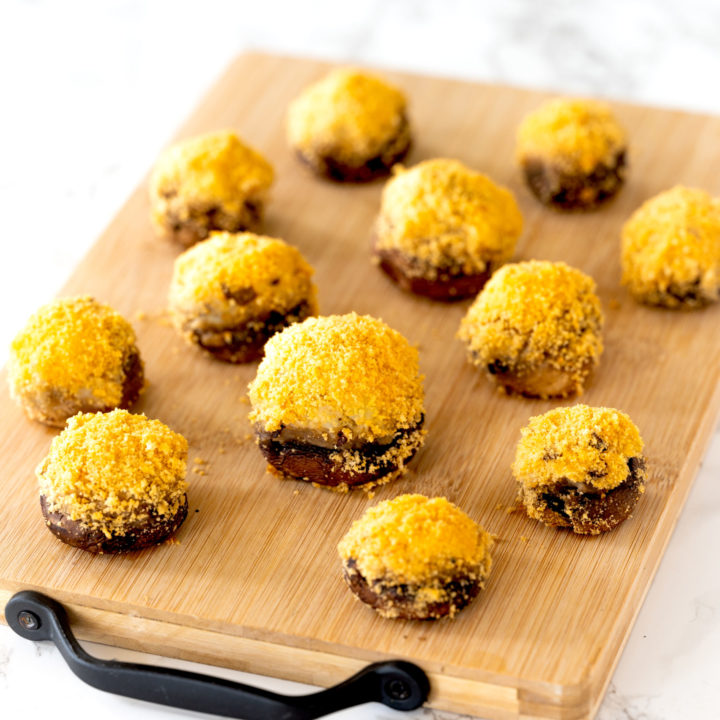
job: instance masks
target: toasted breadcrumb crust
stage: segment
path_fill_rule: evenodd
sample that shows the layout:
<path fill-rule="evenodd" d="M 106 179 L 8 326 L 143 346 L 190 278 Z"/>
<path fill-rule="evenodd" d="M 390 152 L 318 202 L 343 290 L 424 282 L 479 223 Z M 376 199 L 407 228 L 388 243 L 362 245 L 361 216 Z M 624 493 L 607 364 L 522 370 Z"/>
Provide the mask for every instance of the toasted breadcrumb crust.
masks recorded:
<path fill-rule="evenodd" d="M 173 517 L 184 502 L 187 485 L 185 479 L 188 444 L 183 436 L 174 432 L 161 422 L 121 410 L 106 413 L 80 413 L 69 419 L 65 429 L 53 440 L 48 456 L 37 466 L 36 473 L 41 493 L 45 497 L 49 510 L 62 513 L 94 530 L 100 530 L 107 537 L 125 535 L 128 524 L 141 522 L 151 508 L 160 517 Z"/>
<path fill-rule="evenodd" d="M 588 485 L 601 490 L 612 490 L 627 480 L 629 475 L 628 463 L 630 459 L 643 457 L 643 442 L 638 429 L 627 414 L 612 408 L 579 405 L 556 408 L 542 415 L 533 417 L 522 431 L 512 469 L 517 480 L 526 488 L 536 488 L 555 485 L 560 481 L 581 485 Z"/>
<path fill-rule="evenodd" d="M 609 105 L 593 100 L 557 98 L 543 103 L 539 108 L 525 117 L 518 129 L 516 156 L 521 165 L 530 160 L 544 160 L 556 165 L 566 172 L 588 174 L 600 164 L 612 165 L 618 152 L 625 149 L 627 142 L 626 133 L 615 118 Z"/>
<path fill-rule="evenodd" d="M 623 227 L 621 256 L 623 273 L 622 280 L 634 297 L 642 302 L 670 307 L 696 306 L 715 301 L 720 297 L 720 199 L 713 198 L 703 190 L 677 186 L 648 200 L 635 211 Z"/>
<path fill-rule="evenodd" d="M 88 296 L 57 299 L 42 307 L 30 317 L 24 329 L 16 336 L 11 345 L 8 363 L 8 379 L 12 398 L 21 401 L 32 396 L 55 394 L 58 398 L 81 395 L 84 403 L 101 407 L 118 405 L 122 401 L 125 377 L 124 363 L 130 351 L 135 349 L 135 334 L 129 322 L 110 307 Z"/>
<path fill-rule="evenodd" d="M 298 249 L 278 239 L 249 233 L 214 233 L 211 238 L 195 245 L 176 258 L 169 294 L 169 303 L 175 325 L 185 331 L 195 318 L 201 320 L 204 327 L 224 328 L 241 324 L 274 311 L 284 313 L 304 302 L 309 303 L 312 314 L 317 312 L 317 292 L 312 280 L 313 269 L 305 260 Z"/>
<path fill-rule="evenodd" d="M 393 466 L 395 470 L 370 483 L 364 483 L 361 487 L 365 489 L 385 484 L 403 474 L 406 464 L 423 444 L 427 431 L 420 427 L 407 434 L 403 434 L 384 454 L 370 457 L 364 455 L 361 448 L 340 448 L 330 455 L 330 459 L 345 472 L 356 474 L 374 473 L 386 466 Z"/>
<path fill-rule="evenodd" d="M 378 155 L 386 144 L 399 133 L 405 120 L 406 99 L 402 92 L 378 77 L 354 68 L 339 68 L 332 71 L 319 81 L 309 86 L 289 106 L 287 120 L 287 131 L 289 144 L 309 158 L 330 156 L 351 166 Z"/>
<path fill-rule="evenodd" d="M 408 170 L 396 165 L 393 178 L 385 185 L 376 231 L 376 247 L 383 249 L 396 249 L 419 261 L 414 267 L 417 274 L 433 279 L 440 268 L 468 275 L 496 268 L 511 258 L 522 229 L 522 216 L 512 193 L 480 173 L 472 171 L 458 161 L 443 158 L 424 161 Z"/>
<path fill-rule="evenodd" d="M 179 222 L 190 219 L 191 207 L 204 207 L 221 210 L 230 215 L 242 215 L 245 202 L 262 203 L 274 177 L 273 168 L 261 154 L 248 146 L 233 131 L 224 130 L 209 133 L 187 139 L 170 146 L 160 156 L 153 171 L 150 182 L 150 192 L 152 204 L 152 219 L 158 229 L 163 230 L 167 216 L 172 215 Z"/>
<path fill-rule="evenodd" d="M 384 588 L 412 587 L 414 595 L 413 604 L 418 608 L 452 600 L 452 590 L 448 585 L 458 577 L 481 584 L 489 573 L 491 566 L 490 550 L 493 544 L 493 537 L 456 506 L 443 497 L 428 498 L 418 494 L 406 494 L 370 507 L 359 520 L 355 521 L 338 546 L 338 551 L 345 566 L 350 560 L 375 592 L 382 592 Z M 392 606 L 381 612 L 386 616 L 393 616 Z M 450 615 L 454 615 L 454 607 L 450 601 Z"/>
<path fill-rule="evenodd" d="M 265 346 L 265 356 L 260 365 L 255 379 L 250 383 L 248 394 L 253 408 L 248 418 L 264 430 L 271 432 L 286 427 L 319 432 L 327 439 L 341 433 L 349 440 L 390 441 L 398 429 L 415 427 L 421 420 L 424 412 L 422 378 L 419 373 L 418 352 L 402 335 L 376 318 L 351 313 L 309 319 L 291 326 L 271 338 Z"/>
<path fill-rule="evenodd" d="M 589 366 L 596 364 L 603 349 L 601 334 L 603 316 L 592 278 L 562 262 L 533 261 L 504 265 L 495 273 L 473 303 L 461 323 L 458 337 L 467 344 L 470 362 L 485 369 L 497 361 L 515 373 L 531 370 L 545 364 L 575 377 L 580 391 Z"/>

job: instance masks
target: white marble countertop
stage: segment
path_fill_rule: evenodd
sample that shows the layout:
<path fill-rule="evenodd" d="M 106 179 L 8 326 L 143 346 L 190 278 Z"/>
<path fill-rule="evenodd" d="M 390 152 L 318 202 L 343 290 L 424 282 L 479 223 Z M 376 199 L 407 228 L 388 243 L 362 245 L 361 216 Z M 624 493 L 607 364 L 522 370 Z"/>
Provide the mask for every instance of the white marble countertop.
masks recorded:
<path fill-rule="evenodd" d="M 487 81 L 546 88 L 720 114 L 720 43 L 720 5 L 713 0 L 566 2 L 561 1 L 383 0 L 353 3 L 208 0 L 200 2 L 3 0 L 0 10 L 0 196 L 3 200 L 3 261 L 0 265 L 0 364 L 4 363 L 9 341 L 35 307 L 51 298 L 148 168 L 156 154 L 228 61 L 242 49 L 259 48 Z M 716 530 L 720 523 L 720 434 L 716 432 L 691 494 L 613 678 L 598 720 L 717 719 L 720 670 L 720 572 L 708 549 L 717 547 Z M 45 713 L 58 720 L 93 717 L 152 720 L 167 716 L 206 717 L 111 696 L 88 688 L 72 676 L 52 646 L 24 641 L 0 626 L 0 715 L 10 718 Z M 446 713 L 419 711 L 407 715 L 370 705 L 333 716 L 350 720 L 450 717 Z M 99 655 L 186 667 L 200 667 L 100 646 L 90 646 Z M 298 685 L 206 667 L 208 672 L 282 690 Z"/>

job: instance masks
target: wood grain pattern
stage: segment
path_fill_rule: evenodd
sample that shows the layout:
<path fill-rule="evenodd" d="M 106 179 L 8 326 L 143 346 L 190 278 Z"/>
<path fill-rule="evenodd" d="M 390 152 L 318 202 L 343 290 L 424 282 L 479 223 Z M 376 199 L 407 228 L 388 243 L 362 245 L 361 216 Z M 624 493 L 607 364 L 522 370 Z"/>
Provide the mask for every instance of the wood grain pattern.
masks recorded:
<path fill-rule="evenodd" d="M 176 249 L 152 237 L 145 182 L 134 194 L 68 282 L 63 294 L 90 293 L 134 319 L 150 385 L 137 408 L 188 436 L 192 457 L 206 459 L 207 476 L 190 472 L 190 514 L 175 543 L 125 557 L 95 557 L 62 545 L 42 525 L 33 471 L 55 433 L 27 421 L 4 391 L 0 398 L 4 515 L 0 530 L 0 601 L 19 589 L 40 589 L 68 605 L 80 637 L 322 684 L 338 681 L 366 662 L 389 657 L 412 659 L 432 675 L 434 706 L 496 718 L 584 718 L 593 716 L 684 502 L 720 407 L 720 306 L 689 313 L 652 310 L 634 304 L 619 284 L 619 230 L 624 219 L 646 198 L 678 182 L 720 193 L 720 119 L 618 104 L 615 109 L 632 137 L 630 181 L 615 201 L 597 213 L 561 215 L 541 207 L 524 188 L 513 161 L 514 127 L 545 95 L 516 89 L 386 73 L 409 93 L 416 140 L 408 163 L 435 156 L 457 157 L 515 191 L 526 221 L 516 258 L 562 259 L 595 276 L 606 315 L 606 353 L 582 401 L 624 409 L 642 430 L 650 462 L 650 484 L 633 518 L 605 537 L 582 537 L 547 529 L 518 512 L 506 513 L 516 494 L 509 468 L 522 425 L 558 403 L 502 397 L 468 364 L 455 332 L 468 303 L 447 306 L 403 294 L 369 263 L 368 240 L 382 185 L 342 186 L 313 179 L 284 145 L 283 112 L 290 99 L 327 69 L 324 63 L 253 54 L 238 58 L 179 132 L 179 138 L 214 128 L 233 127 L 271 159 L 278 176 L 264 229 L 297 245 L 316 269 L 322 313 L 362 312 L 379 316 L 419 345 L 426 381 L 428 438 L 406 477 L 377 491 L 374 500 L 359 492 L 343 495 L 270 476 L 250 436 L 245 391 L 257 365 L 234 367 L 212 361 L 185 344 L 161 318 Z M 335 546 L 350 524 L 372 503 L 409 491 L 445 495 L 498 536 L 493 572 L 485 592 L 452 622 L 386 621 L 355 601 L 342 582 Z"/>

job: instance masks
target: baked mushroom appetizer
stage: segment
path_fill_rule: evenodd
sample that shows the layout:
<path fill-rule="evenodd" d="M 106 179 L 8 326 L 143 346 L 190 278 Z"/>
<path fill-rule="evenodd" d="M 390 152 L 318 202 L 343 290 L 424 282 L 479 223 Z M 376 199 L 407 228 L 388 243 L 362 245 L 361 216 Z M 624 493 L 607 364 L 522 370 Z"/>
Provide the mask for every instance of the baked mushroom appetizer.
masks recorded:
<path fill-rule="evenodd" d="M 69 420 L 66 427 L 53 441 L 48 455 L 37 468 L 41 507 L 48 529 L 64 543 L 94 553 L 117 553 L 138 550 L 160 543 L 175 533 L 187 515 L 187 503 L 185 475 L 188 444 L 185 438 L 160 422 L 121 409 L 106 413 L 80 413 Z"/>
<path fill-rule="evenodd" d="M 430 498 L 417 494 L 406 494 L 371 507 L 355 522 L 338 547 L 343 566 L 344 579 L 354 594 L 384 617 L 410 619 L 436 619 L 454 616 L 477 596 L 490 572 L 492 537 L 463 511 L 443 497 Z"/>
<path fill-rule="evenodd" d="M 423 162 L 409 169 L 398 168 L 383 190 L 381 210 L 375 228 L 374 252 L 379 266 L 404 290 L 438 300 L 453 300 L 476 296 L 497 268 L 511 258 L 522 229 L 522 216 L 511 192 L 497 185 L 484 175 L 469 169 L 456 160 L 435 159 Z"/>
<path fill-rule="evenodd" d="M 466 343 L 470 362 L 483 370 L 491 381 L 507 391 L 530 397 L 549 398 L 570 396 L 581 392 L 588 377 L 597 364 L 603 348 L 601 336 L 603 317 L 594 282 L 589 276 L 561 262 L 529 261 L 504 266 L 494 274 L 469 309 L 462 321 L 458 336 Z"/>
<path fill-rule="evenodd" d="M 530 419 L 528 426 L 522 430 L 522 436 L 517 448 L 513 469 L 519 488 L 519 496 L 529 516 L 551 527 L 569 528 L 580 534 L 597 534 L 611 530 L 630 516 L 645 488 L 646 468 L 642 439 L 637 428 L 627 415 L 613 408 L 581 406 L 561 407 Z"/>
<path fill-rule="evenodd" d="M 607 104 L 590 100 L 558 98 L 546 102 L 522 121 L 517 134 L 517 157 L 529 188 L 542 203 L 560 210 L 592 209 L 615 195 L 623 185 L 627 171 L 627 136 Z"/>
<path fill-rule="evenodd" d="M 318 175 L 335 181 L 358 182 L 368 181 L 387 174 L 392 166 L 404 157 L 410 146 L 411 134 L 406 112 L 406 99 L 401 91 L 374 75 L 352 68 L 337 68 L 307 88 L 289 106 L 287 121 L 288 142 L 299 158 Z"/>
<path fill-rule="evenodd" d="M 701 190 L 678 186 L 646 201 L 627 221 L 622 232 L 622 280 L 636 300 L 643 303 L 670 308 L 695 308 L 717 301 L 720 296 L 720 201 Z"/>
<path fill-rule="evenodd" d="M 167 148 L 158 159 L 150 180 L 151 217 L 157 234 L 187 247 L 207 238 L 214 231 L 240 232 L 246 230 L 259 231 L 269 190 L 275 175 L 272 167 L 262 155 L 247 145 L 233 131 L 217 131 L 181 141 Z"/>
<path fill-rule="evenodd" d="M 169 304 L 174 325 L 189 342 L 196 345 L 217 359 L 235 363 L 249 362 L 262 356 L 265 344 L 270 337 L 287 326 L 317 313 L 316 289 L 311 279 L 313 271 L 297 249 L 278 239 L 247 233 L 215 233 L 212 237 L 187 250 L 176 259 L 169 295 Z"/>
<path fill-rule="evenodd" d="M 386 482 L 402 472 L 424 440 L 423 388 L 418 366 L 418 352 L 403 336 L 378 319 L 352 313 L 310 319 L 290 326 L 270 339 L 265 347 L 265 355 L 249 388 L 252 411 L 249 418 L 254 424 L 259 447 L 272 467 L 286 477 L 344 489 Z"/>
<path fill-rule="evenodd" d="M 63 427 L 67 419 L 79 412 L 109 411 L 115 408 L 128 408 L 137 400 L 144 385 L 143 365 L 131 325 L 110 307 L 88 296 L 57 299 L 39 309 L 12 342 L 8 363 L 8 379 L 11 395 L 21 406 L 29 418 L 54 427 Z"/>

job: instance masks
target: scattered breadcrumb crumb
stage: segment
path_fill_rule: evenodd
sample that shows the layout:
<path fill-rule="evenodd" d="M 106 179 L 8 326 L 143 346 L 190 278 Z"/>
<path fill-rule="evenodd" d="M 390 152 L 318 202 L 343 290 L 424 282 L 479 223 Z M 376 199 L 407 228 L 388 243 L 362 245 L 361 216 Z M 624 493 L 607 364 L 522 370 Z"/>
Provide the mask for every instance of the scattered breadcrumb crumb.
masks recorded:
<path fill-rule="evenodd" d="M 165 325 L 164 321 L 169 319 L 168 311 L 166 307 L 161 309 L 152 311 L 141 309 L 136 310 L 134 314 L 134 319 L 141 321 L 157 321 Z"/>
<path fill-rule="evenodd" d="M 342 483 L 338 485 L 334 486 L 326 485 L 316 482 L 312 482 L 313 487 L 329 490 L 335 492 L 344 494 L 349 492 L 349 487 L 346 483 Z"/>

